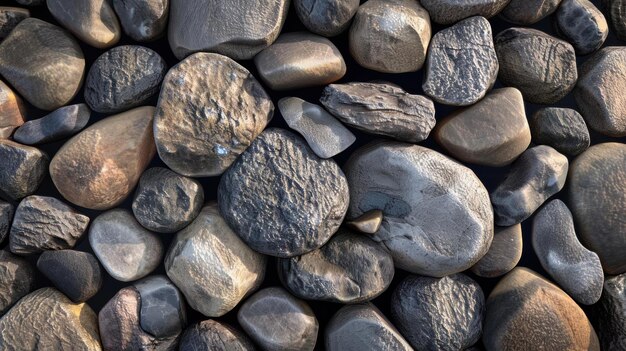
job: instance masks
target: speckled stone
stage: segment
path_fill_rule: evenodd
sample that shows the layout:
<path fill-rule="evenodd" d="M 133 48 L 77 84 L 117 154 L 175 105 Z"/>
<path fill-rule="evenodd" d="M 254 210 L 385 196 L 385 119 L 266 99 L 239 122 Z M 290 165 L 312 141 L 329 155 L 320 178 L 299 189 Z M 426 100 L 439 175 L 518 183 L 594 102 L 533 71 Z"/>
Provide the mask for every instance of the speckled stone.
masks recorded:
<path fill-rule="evenodd" d="M 5 139 L 10 137 L 14 130 L 23 124 L 25 120 L 26 109 L 20 97 L 0 79 L 0 139 Z"/>
<path fill-rule="evenodd" d="M 23 20 L 30 17 L 30 10 L 16 7 L 0 7 L 0 41 L 7 37 L 12 30 Z"/>
<path fill-rule="evenodd" d="M 0 200 L 0 243 L 2 243 L 7 236 L 9 232 L 13 218 L 14 212 L 14 206 L 10 203 Z"/>
<path fill-rule="evenodd" d="M 32 194 L 37 190 L 47 173 L 49 159 L 46 153 L 36 148 L 19 144 L 12 141 L 0 139 L 0 160 L 2 160 L 2 167 L 0 167 L 0 197 L 6 200 L 11 200 L 15 201 Z"/>
<path fill-rule="evenodd" d="M 168 21 L 169 9 L 170 0 L 112 0 L 113 7 L 120 21 L 121 26 L 125 34 L 136 41 L 143 42 L 156 40 L 165 34 Z"/>
<path fill-rule="evenodd" d="M 219 321 L 209 319 L 195 324 L 186 329 L 179 343 L 179 351 L 194 351 L 203 350 L 226 351 L 255 351 L 254 345 L 246 335 L 230 326 Z"/>
<path fill-rule="evenodd" d="M 376 233 L 379 230 L 383 220 L 383 212 L 380 210 L 372 210 L 362 214 L 358 217 L 348 221 L 345 223 L 351 228 L 363 233 L 372 234 Z"/>
<path fill-rule="evenodd" d="M 481 16 L 486 18 L 490 18 L 494 16 L 504 9 L 511 0 L 420 0 L 421 4 L 425 7 L 431 17 L 432 21 L 440 24 L 449 25 L 466 18 L 474 16 Z"/>
<path fill-rule="evenodd" d="M 617 38 L 623 41 L 626 41 L 626 0 L 603 0 L 602 2 L 605 14 L 612 27 L 613 31 Z"/>
<path fill-rule="evenodd" d="M 70 250 L 56 250 L 52 251 L 44 251 L 39 257 L 37 261 L 37 267 L 41 273 L 54 284 L 54 286 L 66 295 L 74 302 L 85 302 L 95 295 L 100 289 L 102 282 L 102 276 L 101 269 L 97 260 L 92 254 L 85 252 Z"/>
<path fill-rule="evenodd" d="M 5 250 L 0 250 L 0 317 L 6 313 L 10 308 L 24 296 L 33 290 L 35 286 L 35 271 L 31 264 L 26 259 L 16 256 Z"/>
<path fill-rule="evenodd" d="M 602 296 L 599 302 L 593 306 L 592 315 L 592 319 L 598 333 L 603 350 L 626 350 L 626 274 L 622 274 L 617 276 L 608 277 L 605 279 Z"/>
<path fill-rule="evenodd" d="M 54 18 L 62 25 L 75 35 L 82 41 L 94 47 L 101 49 L 114 46 L 119 40 L 121 36 L 121 30 L 120 25 L 115 13 L 108 0 L 46 0 L 48 9 Z"/>
<path fill-rule="evenodd" d="M 586 150 L 590 144 L 590 135 L 584 120 L 582 116 L 575 110 L 567 108 L 551 107 L 539 109 L 530 120 L 530 124 L 533 140 L 535 144 L 543 144 L 551 146 L 561 153 L 571 156 L 575 156 Z"/>
<path fill-rule="evenodd" d="M 336 36 L 345 30 L 349 25 L 359 6 L 360 0 L 294 0 L 293 3 L 297 16 L 306 28 L 313 33 L 328 37 Z"/>
<path fill-rule="evenodd" d="M 607 21 L 601 11 L 595 7 L 593 3 L 587 0 L 563 0 L 557 10 L 555 16 L 556 28 L 559 34 L 572 44 L 578 55 L 585 55 L 593 52 L 602 46 L 608 35 L 609 30 Z"/>
<path fill-rule="evenodd" d="M 562 0 L 511 0 L 504 9 L 500 12 L 500 16 L 506 21 L 512 23 L 520 25 L 530 25 L 535 23 L 548 16 L 557 10 L 557 9 Z"/>
<path fill-rule="evenodd" d="M 478 276 L 488 278 L 493 278 L 501 276 L 512 270 L 518 263 L 522 255 L 523 244 L 522 235 L 522 229 L 520 224 L 516 224 L 508 227 L 495 227 L 494 232 L 494 237 L 488 252 L 473 266 L 471 267 L 471 271 Z"/>
<path fill-rule="evenodd" d="M 158 338 L 176 337 L 184 330 L 186 323 L 186 308 L 183 296 L 171 281 L 164 276 L 160 275 L 145 277 L 133 284 L 139 293 L 140 297 L 140 303 L 139 320 L 141 328 L 146 332 Z"/>
<path fill-rule="evenodd" d="M 88 124 L 91 114 L 91 110 L 83 103 L 62 107 L 43 117 L 38 119 L 27 121 L 15 131 L 14 140 L 20 143 L 28 145 L 42 144 L 60 140 L 73 135 L 82 130 Z"/>

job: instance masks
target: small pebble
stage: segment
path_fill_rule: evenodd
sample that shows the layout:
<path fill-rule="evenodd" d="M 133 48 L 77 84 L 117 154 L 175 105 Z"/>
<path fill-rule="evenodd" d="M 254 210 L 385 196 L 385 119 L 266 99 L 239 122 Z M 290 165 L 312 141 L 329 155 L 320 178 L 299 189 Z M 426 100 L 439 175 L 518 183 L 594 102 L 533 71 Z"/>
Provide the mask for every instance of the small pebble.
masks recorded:
<path fill-rule="evenodd" d="M 13 218 L 14 212 L 14 206 L 10 203 L 0 200 L 0 244 L 4 241 L 8 234 L 10 229 Z"/>
<path fill-rule="evenodd" d="M 9 138 L 15 129 L 24 124 L 25 120 L 25 114 L 26 110 L 21 98 L 9 87 L 0 79 L 0 139 L 5 139 Z"/>
<path fill-rule="evenodd" d="M 73 135 L 82 130 L 88 124 L 91 114 L 91 110 L 83 103 L 62 107 L 43 117 L 38 119 L 27 121 L 15 131 L 14 140 L 22 144 L 31 145 L 42 144 L 60 140 Z"/>
<path fill-rule="evenodd" d="M 203 350 L 226 351 L 255 351 L 254 345 L 245 334 L 228 325 L 216 320 L 209 319 L 195 324 L 186 329 L 179 343 L 179 351 L 194 351 Z"/>
<path fill-rule="evenodd" d="M 626 320 L 626 274 L 622 274 L 617 276 L 608 277 L 605 279 L 602 296 L 598 303 L 593 306 L 592 314 L 595 325 L 603 350 L 626 350 Z"/>
<path fill-rule="evenodd" d="M 360 0 L 294 0 L 293 3 L 297 16 L 306 28 L 313 33 L 328 37 L 332 37 L 337 35 L 344 31 L 349 25 L 359 6 Z"/>
<path fill-rule="evenodd" d="M 0 160 L 2 160 L 2 167 L 0 167 L 0 197 L 6 200 L 11 200 L 16 201 L 34 193 L 39 187 L 47 173 L 48 169 L 49 159 L 46 153 L 36 148 L 19 144 L 12 141 L 0 139 Z"/>
<path fill-rule="evenodd" d="M 113 0 L 112 5 L 120 21 L 121 26 L 125 34 L 136 41 L 145 42 L 156 40 L 165 34 L 167 25 L 170 0 L 145 0 L 141 1 L 133 0 Z"/>
<path fill-rule="evenodd" d="M 523 25 L 530 25 L 535 23 L 555 12 L 562 0 L 511 0 L 507 5 L 500 13 L 500 17 L 506 21 L 514 24 Z"/>
<path fill-rule="evenodd" d="M 37 267 L 41 273 L 54 284 L 54 286 L 66 295 L 74 302 L 84 302 L 88 300 L 92 297 L 99 291 L 102 284 L 102 275 L 100 266 L 96 258 L 90 253 L 71 250 L 59 250 L 55 251 L 44 251 L 39 257 L 37 261 Z"/>
<path fill-rule="evenodd" d="M 119 22 L 108 0 L 46 0 L 48 9 L 54 18 L 62 25 L 84 42 L 98 49 L 102 49 L 114 46 L 119 40 L 121 36 L 121 31 Z"/>
<path fill-rule="evenodd" d="M 432 21 L 440 24 L 449 25 L 469 17 L 476 16 L 481 16 L 487 18 L 491 18 L 500 12 L 506 7 L 510 0 L 421 0 L 421 4 L 425 7 L 429 14 Z"/>
<path fill-rule="evenodd" d="M 586 150 L 590 144 L 590 135 L 584 120 L 582 116 L 575 110 L 567 108 L 551 107 L 539 109 L 530 120 L 530 125 L 534 143 L 547 145 L 551 146 L 561 153 L 570 156 L 575 156 Z"/>
<path fill-rule="evenodd" d="M 0 317 L 4 315 L 18 301 L 33 290 L 35 286 L 35 271 L 31 264 L 26 259 L 16 256 L 5 250 L 0 250 Z"/>
<path fill-rule="evenodd" d="M 564 38 L 572 44 L 578 55 L 586 55 L 592 53 L 602 46 L 608 35 L 609 30 L 607 21 L 601 11 L 595 7 L 593 3 L 587 0 L 563 0 L 557 10 L 555 18 L 556 28 L 560 36 Z"/>
<path fill-rule="evenodd" d="M 617 38 L 623 41 L 626 41 L 626 0 L 603 0 L 602 2 L 605 12 L 604 12 L 613 29 L 613 33 L 615 34 Z"/>
<path fill-rule="evenodd" d="M 473 266 L 471 267 L 471 271 L 478 276 L 488 278 L 493 278 L 501 276 L 507 273 L 516 267 L 522 256 L 523 243 L 522 236 L 522 229 L 520 224 L 516 224 L 508 227 L 494 227 L 494 237 L 488 252 Z"/>
<path fill-rule="evenodd" d="M 30 12 L 28 9 L 24 9 L 16 7 L 0 7 L 0 41 L 7 37 L 12 30 L 23 20 L 30 17 Z"/>
<path fill-rule="evenodd" d="M 156 275 L 141 279 L 133 284 L 139 293 L 140 297 L 140 310 L 139 319 L 141 327 L 144 331 L 158 338 L 175 337 L 179 335 L 185 327 L 186 323 L 186 314 L 183 296 L 167 277 L 160 275 Z"/>
<path fill-rule="evenodd" d="M 371 210 L 364 213 L 358 217 L 352 220 L 346 222 L 347 225 L 356 230 L 363 233 L 372 234 L 376 233 L 379 230 L 383 220 L 383 212 L 380 210 Z"/>

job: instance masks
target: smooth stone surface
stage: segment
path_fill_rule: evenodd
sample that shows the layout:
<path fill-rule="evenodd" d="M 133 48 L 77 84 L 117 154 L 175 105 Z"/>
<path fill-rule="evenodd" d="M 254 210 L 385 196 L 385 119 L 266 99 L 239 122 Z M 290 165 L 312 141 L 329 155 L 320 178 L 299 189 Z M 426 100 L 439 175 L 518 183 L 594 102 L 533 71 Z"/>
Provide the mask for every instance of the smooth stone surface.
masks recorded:
<path fill-rule="evenodd" d="M 360 0 L 294 0 L 293 4 L 296 14 L 304 26 L 313 33 L 328 37 L 336 36 L 345 30 L 349 25 L 359 6 Z"/>
<path fill-rule="evenodd" d="M 318 105 L 313 104 L 296 97 L 288 97 L 279 100 L 278 105 L 281 114 L 289 126 L 291 128 L 297 131 L 306 139 L 308 144 L 317 155 L 322 158 L 330 158 L 340 153 L 349 147 L 357 139 L 353 134 L 331 115 Z"/>
<path fill-rule="evenodd" d="M 194 351 L 203 350 L 226 351 L 254 351 L 255 347 L 246 335 L 230 326 L 219 321 L 208 319 L 195 324 L 186 329 L 179 343 L 179 351 Z"/>
<path fill-rule="evenodd" d="M 436 33 L 433 37 L 428 53 L 428 58 L 425 69 L 424 80 L 422 87 L 426 95 L 443 104 L 458 106 L 465 106 L 473 104 L 482 99 L 494 84 L 498 73 L 499 65 L 493 43 L 491 27 L 488 21 L 484 17 L 476 16 L 461 21 Z"/>
<path fill-rule="evenodd" d="M 16 256 L 5 250 L 0 250 L 0 317 L 12 307 L 15 303 L 34 289 L 35 285 L 35 271 L 31 264 L 26 260 L 20 257 Z"/>
<path fill-rule="evenodd" d="M 19 144 L 12 141 L 0 139 L 0 160 L 2 160 L 2 167 L 0 167 L 0 197 L 6 200 L 18 200 L 34 193 L 39 187 L 47 173 L 49 159 L 46 153 L 36 148 Z"/>
<path fill-rule="evenodd" d="M 415 349 L 442 350 L 464 350 L 479 341 L 482 331 L 482 324 L 485 308 L 485 297 L 478 283 L 463 274 L 456 274 L 440 278 L 433 278 L 410 275 L 401 282 L 395 289 L 391 298 L 391 315 L 401 333 Z"/>
<path fill-rule="evenodd" d="M 398 140 L 417 143 L 426 139 L 435 125 L 435 110 L 433 102 L 428 98 L 423 96 L 410 94 L 398 87 L 383 83 L 362 83 L 354 82 L 346 84 L 331 84 L 324 88 L 320 101 L 326 109 L 344 123 L 359 130 L 373 134 L 387 136 Z"/>
<path fill-rule="evenodd" d="M 139 181 L 132 205 L 132 209 L 135 217 L 140 224 L 149 230 L 161 233 L 173 233 L 182 229 L 192 222 L 200 212 L 204 201 L 204 191 L 202 186 L 197 180 L 179 175 L 169 169 L 160 167 L 155 167 L 147 170 L 143 173 Z"/>
<path fill-rule="evenodd" d="M 148 103 L 151 98 L 159 92 L 162 81 L 168 69 L 165 60 L 156 52 L 146 47 L 135 45 L 124 45 L 108 50 L 93 62 L 86 78 L 84 95 L 86 103 L 95 111 L 102 113 L 114 113 L 124 111 Z"/>
<path fill-rule="evenodd" d="M 364 146 L 353 154 L 344 167 L 350 188 L 350 205 L 347 218 L 355 218 L 371 210 L 381 210 L 384 214 L 382 227 L 371 237 L 391 251 L 396 267 L 421 275 L 444 276 L 468 269 L 473 265 L 487 252 L 493 236 L 493 214 L 486 189 L 470 169 L 437 152 L 420 146 L 396 142 L 380 142 Z"/>
<path fill-rule="evenodd" d="M 380 210 L 373 210 L 366 212 L 354 219 L 346 222 L 349 227 L 363 233 L 372 234 L 376 233 L 379 230 L 383 220 L 383 212 Z"/>
<path fill-rule="evenodd" d="M 606 274 L 616 275 L 626 272 L 626 223 L 623 219 L 626 212 L 626 192 L 624 192 L 624 179 L 626 179 L 626 145 L 618 143 L 605 143 L 594 145 L 575 159 L 572 164 L 568 184 L 569 205 L 574 216 L 578 235 L 582 243 L 588 248 L 598 254 Z"/>
<path fill-rule="evenodd" d="M 143 228 L 134 218 L 131 213 L 124 209 L 114 209 L 101 214 L 93 220 L 89 230 L 89 243 L 95 254 L 106 271 L 115 279 L 126 282 L 139 279 L 148 275 L 160 264 L 163 254 L 163 248 L 159 237 Z"/>
<path fill-rule="evenodd" d="M 432 21 L 440 24 L 449 25 L 466 18 L 474 16 L 481 16 L 486 18 L 490 18 L 494 16 L 504 9 L 511 0 L 421 0 L 421 4 L 425 7 L 429 14 Z"/>
<path fill-rule="evenodd" d="M 209 317 L 219 317 L 233 309 L 241 300 L 259 287 L 264 278 L 266 266 L 266 258 L 248 247 L 228 226 L 223 217 L 219 213 L 216 204 L 211 203 L 204 207 L 196 219 L 188 226 L 177 234 L 168 251 L 165 261 L 166 272 L 169 277 L 183 293 L 190 307 Z"/>
<path fill-rule="evenodd" d="M 320 36 L 305 32 L 283 33 L 273 44 L 255 56 L 254 62 L 261 78 L 268 87 L 273 90 L 286 90 L 325 85 L 341 79 L 346 72 L 346 65 L 340 52 L 330 40 Z"/>
<path fill-rule="evenodd" d="M 164 276 L 159 275 L 144 278 L 133 285 L 140 294 L 140 312 L 139 317 L 141 328 L 146 332 L 159 338 L 174 337 L 180 334 L 183 330 L 186 324 L 186 313 L 184 300 L 182 295 L 172 282 Z"/>
<path fill-rule="evenodd" d="M 617 36 L 617 38 L 623 41 L 626 41 L 626 0 L 604 0 L 602 1 L 604 13 L 611 25 L 613 33 Z"/>
<path fill-rule="evenodd" d="M 318 322 L 312 310 L 307 303 L 294 297 L 281 288 L 277 287 L 270 287 L 257 292 L 244 302 L 237 314 L 238 322 L 246 332 L 262 349 L 270 351 L 281 350 L 292 350 L 311 351 L 315 348 L 319 326 Z"/>
<path fill-rule="evenodd" d="M 242 66 L 225 56 L 205 53 L 199 53 L 190 56 L 176 65 L 167 73 L 162 86 L 155 115 L 154 132 L 158 153 L 163 162 L 174 171 L 183 175 L 197 177 L 218 175 L 224 172 L 262 130 L 272 118 L 274 107 L 270 98 L 258 81 Z"/>
<path fill-rule="evenodd" d="M 481 165 L 500 167 L 511 163 L 529 146 L 531 139 L 531 134 L 527 120 L 522 95 L 519 90 L 512 88 L 495 89 L 477 103 L 464 109 L 458 110 L 439 122 L 435 131 L 435 138 L 451 155 L 460 160 Z"/>
<path fill-rule="evenodd" d="M 520 90 L 528 102 L 539 104 L 552 104 L 563 98 L 574 88 L 578 76 L 574 48 L 567 42 L 556 38 L 538 30 L 527 28 L 509 28 L 496 35 L 494 41 L 500 68 L 498 77 L 504 85 L 512 86 Z"/>
<path fill-rule="evenodd" d="M 496 226 L 510 226 L 521 222 L 529 217 L 550 197 L 558 192 L 563 188 L 568 172 L 568 159 L 549 146 L 541 145 L 530 148 L 523 153 L 513 165 L 507 176 L 490 195 L 494 210 Z"/>
<path fill-rule="evenodd" d="M 54 18 L 62 25 L 75 35 L 82 41 L 94 47 L 101 49 L 114 46 L 119 40 L 121 36 L 121 30 L 119 22 L 108 0 L 46 0 L 48 9 Z"/>
<path fill-rule="evenodd" d="M 594 330 L 582 309 L 565 293 L 555 285 L 536 273 L 526 268 L 518 267 L 501 279 L 487 299 L 487 306 L 483 330 L 483 342 L 487 351 L 506 350 L 583 350 L 596 351 L 600 350 L 598 339 Z"/>
<path fill-rule="evenodd" d="M 13 218 L 14 212 L 14 206 L 10 203 L 0 200 L 0 243 L 2 243 L 7 236 L 9 232 Z"/>
<path fill-rule="evenodd" d="M 164 35 L 167 26 L 170 0 L 113 0 L 112 5 L 120 21 L 121 26 L 125 34 L 136 41 L 143 42 L 152 41 L 157 39 Z"/>
<path fill-rule="evenodd" d="M 73 302 L 85 302 L 95 295 L 100 289 L 102 282 L 102 275 L 100 266 L 96 258 L 90 253 L 71 250 L 59 250 L 57 251 L 44 251 L 39 257 L 37 261 L 37 267 L 41 273 L 54 284 L 54 286 L 70 298 Z"/>
<path fill-rule="evenodd" d="M 73 135 L 82 130 L 88 123 L 91 115 L 91 111 L 86 104 L 81 103 L 62 107 L 43 117 L 38 119 L 28 121 L 16 130 L 13 136 L 14 140 L 20 143 L 28 145 L 42 144 L 60 140 Z"/>
<path fill-rule="evenodd" d="M 244 60 L 253 58 L 256 54 L 273 43 L 279 35 L 287 15 L 289 4 L 289 0 L 170 0 L 170 17 L 168 29 L 168 39 L 172 50 L 177 58 L 181 59 L 193 53 L 200 51 L 213 52 L 228 56 L 236 60 Z"/>
<path fill-rule="evenodd" d="M 567 108 L 551 107 L 539 109 L 530 120 L 530 125 L 534 144 L 543 144 L 551 146 L 561 153 L 571 156 L 575 156 L 586 150 L 590 144 L 590 135 L 584 120 L 582 116 L 575 110 Z"/>
<path fill-rule="evenodd" d="M 36 107 L 45 110 L 53 110 L 65 105 L 71 101 L 81 88 L 85 66 L 85 60 L 81 49 L 78 43 L 69 33 L 57 26 L 34 18 L 27 18 L 19 23 L 6 39 L 0 43 L 0 73 L 19 93 L 22 97 Z"/>
<path fill-rule="evenodd" d="M 409 0 L 368 0 L 359 7 L 352 23 L 349 34 L 349 46 L 352 57 L 363 67 L 383 73 L 400 73 L 417 71 L 423 66 L 431 37 L 432 30 L 428 13 L 417 1 Z"/>
<path fill-rule="evenodd" d="M 12 30 L 23 20 L 30 17 L 30 10 L 16 7 L 0 7 L 0 41 L 7 37 Z"/>
<path fill-rule="evenodd" d="M 57 189 L 67 200 L 79 206 L 97 210 L 109 209 L 119 204 L 131 193 L 142 173 L 154 156 L 155 148 L 152 130 L 154 107 L 144 106 L 113 116 L 105 118 L 90 126 L 64 144 L 55 155 L 50 164 L 50 174 Z"/>
<path fill-rule="evenodd" d="M 530 25 L 535 23 L 555 12 L 562 0 L 511 0 L 505 8 L 500 13 L 501 18 L 510 23 L 521 25 Z"/>
<path fill-rule="evenodd" d="M 339 167 L 332 159 L 325 160 L 318 158 L 303 139 L 288 131 L 276 128 L 270 128 L 261 133 L 227 171 L 222 177 L 218 189 L 218 203 L 222 214 L 229 225 L 247 245 L 258 252 L 279 257 L 293 257 L 319 248 L 336 232 L 342 222 L 349 203 L 349 193 L 347 180 Z"/>
<path fill-rule="evenodd" d="M 593 52 L 602 46 L 608 35 L 609 30 L 607 21 L 601 11 L 595 7 L 593 3 L 587 0 L 563 0 L 556 11 L 555 19 L 557 32 L 573 45 L 578 55 L 585 55 Z"/>
<path fill-rule="evenodd" d="M 26 109 L 20 97 L 8 86 L 0 79 L 0 139 L 6 139 L 10 137 L 14 130 L 23 124 L 25 120 Z"/>
<path fill-rule="evenodd" d="M 594 305 L 593 315 L 593 319 L 603 350 L 622 350 L 626 349 L 626 274 L 622 274 L 618 276 L 608 277 L 605 280 L 602 296 L 598 304 Z"/>
<path fill-rule="evenodd" d="M 495 227 L 493 240 L 488 252 L 473 266 L 471 267 L 471 271 L 478 276 L 488 278 L 493 278 L 501 276 L 512 270 L 518 263 L 522 255 L 523 244 L 522 235 L 522 229 L 520 224 L 516 224 L 508 227 Z"/>

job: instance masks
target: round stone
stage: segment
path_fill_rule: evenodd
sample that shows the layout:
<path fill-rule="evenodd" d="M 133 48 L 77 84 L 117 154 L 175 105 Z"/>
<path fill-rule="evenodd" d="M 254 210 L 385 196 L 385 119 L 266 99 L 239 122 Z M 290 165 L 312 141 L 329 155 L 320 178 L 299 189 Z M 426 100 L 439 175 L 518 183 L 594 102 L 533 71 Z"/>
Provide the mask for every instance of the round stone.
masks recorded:
<path fill-rule="evenodd" d="M 108 0 L 46 0 L 48 9 L 54 18 L 62 25 L 84 42 L 94 47 L 101 49 L 110 47 L 116 44 L 119 40 L 121 36 L 121 31 L 118 19 Z"/>
<path fill-rule="evenodd" d="M 469 17 L 476 16 L 481 16 L 487 18 L 491 18 L 500 12 L 508 4 L 510 0 L 421 0 L 421 4 L 425 7 L 429 14 L 432 21 L 440 24 L 449 25 Z"/>
<path fill-rule="evenodd" d="M 179 345 L 179 351 L 192 351 L 205 350 L 228 351 L 255 351 L 254 345 L 246 335 L 230 326 L 218 321 L 209 319 L 195 324 L 191 326 L 186 330 L 181 339 Z"/>
<path fill-rule="evenodd" d="M 158 338 L 176 337 L 182 332 L 185 327 L 186 321 L 186 308 L 182 294 L 167 277 L 160 275 L 147 277 L 142 279 L 133 284 L 140 296 L 140 303 L 139 320 L 141 328 L 145 332 Z"/>
<path fill-rule="evenodd" d="M 0 160 L 2 160 L 2 167 L 0 167 L 0 197 L 6 200 L 18 200 L 34 193 L 39 187 L 47 173 L 49 159 L 46 153 L 34 147 L 22 145 L 9 140 L 0 139 Z"/>
<path fill-rule="evenodd" d="M 134 0 L 113 0 L 112 5 L 120 21 L 124 33 L 135 41 L 143 42 L 152 41 L 157 39 L 164 35 L 167 25 L 170 0 L 144 0 L 140 1 Z"/>
<path fill-rule="evenodd" d="M 551 146 L 561 153 L 571 156 L 575 156 L 586 150 L 590 144 L 590 135 L 584 120 L 582 116 L 575 110 L 567 108 L 549 107 L 538 110 L 530 120 L 530 124 L 533 140 L 535 144 L 542 144 Z"/>
<path fill-rule="evenodd" d="M 33 290 L 35 286 L 35 271 L 30 263 L 26 259 L 16 256 L 5 250 L 0 250 L 0 317 L 6 313 L 9 309 L 23 297 Z"/>
<path fill-rule="evenodd" d="M 493 240 L 488 252 L 473 266 L 471 267 L 471 271 L 478 276 L 488 278 L 493 278 L 501 276 L 512 270 L 518 263 L 522 255 L 523 244 L 521 224 L 516 224 L 508 227 L 495 227 Z"/>
<path fill-rule="evenodd" d="M 294 0 L 293 3 L 297 16 L 307 29 L 312 32 L 323 36 L 330 37 L 338 35 L 348 27 L 359 6 L 360 0 Z"/>
<path fill-rule="evenodd" d="M 512 23 L 520 25 L 530 25 L 535 23 L 548 16 L 557 10 L 557 9 L 562 0 L 511 0 L 504 9 L 500 12 L 500 16 L 506 21 Z"/>
<path fill-rule="evenodd" d="M 620 275 L 606 278 L 604 284 L 602 296 L 599 302 L 593 306 L 592 314 L 601 344 L 603 350 L 617 350 L 626 349 L 626 335 L 624 332 L 626 329 L 626 273 Z"/>
<path fill-rule="evenodd" d="M 0 79 L 0 139 L 5 139 L 10 138 L 14 130 L 25 123 L 26 115 L 26 108 L 23 103 L 21 98 L 8 86 Z"/>
<path fill-rule="evenodd" d="M 39 257 L 37 261 L 37 267 L 41 273 L 54 284 L 54 286 L 70 298 L 73 302 L 83 302 L 88 300 L 96 294 L 100 289 L 102 282 L 102 278 L 101 269 L 96 258 L 90 253 L 71 250 L 60 250 L 56 251 L 44 251 Z"/>
<path fill-rule="evenodd" d="M 81 103 L 62 107 L 47 115 L 41 118 L 27 121 L 15 131 L 14 140 L 20 143 L 30 145 L 47 143 L 64 139 L 77 133 L 83 129 L 90 120 L 91 112 L 87 105 Z"/>
<path fill-rule="evenodd" d="M 30 17 L 30 12 L 28 9 L 24 9 L 16 7 L 0 7 L 0 41 L 7 37 L 12 30 L 23 20 Z M 358 1 L 357 4 L 358 7 Z"/>
<path fill-rule="evenodd" d="M 587 0 L 563 0 L 557 9 L 555 19 L 558 33 L 573 45 L 578 55 L 585 55 L 593 52 L 602 46 L 608 35 L 608 24 L 602 12 L 593 5 L 593 3 Z"/>

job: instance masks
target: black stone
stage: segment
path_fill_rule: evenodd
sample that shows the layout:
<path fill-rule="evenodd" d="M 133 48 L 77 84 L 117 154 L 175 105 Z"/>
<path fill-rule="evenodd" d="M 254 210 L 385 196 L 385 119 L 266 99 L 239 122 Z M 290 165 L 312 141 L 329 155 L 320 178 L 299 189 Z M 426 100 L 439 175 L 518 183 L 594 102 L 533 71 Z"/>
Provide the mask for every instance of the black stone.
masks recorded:
<path fill-rule="evenodd" d="M 13 7 L 0 7 L 0 41 L 8 36 L 11 31 L 24 19 L 30 17 L 30 12 L 26 9 L 19 8 Z"/>
<path fill-rule="evenodd" d="M 102 284 L 102 274 L 100 266 L 96 258 L 90 253 L 72 250 L 60 250 L 56 251 L 46 251 L 41 254 L 37 262 L 37 267 L 54 285 L 58 289 L 70 298 L 73 302 L 83 302 L 88 300 L 98 292 Z"/>
<path fill-rule="evenodd" d="M 0 243 L 2 243 L 6 237 L 9 231 L 13 217 L 14 211 L 14 206 L 7 202 L 0 200 Z"/>
<path fill-rule="evenodd" d="M 134 285 L 140 295 L 140 310 L 139 319 L 141 327 L 144 331 L 158 338 L 162 338 L 173 337 L 181 333 L 186 323 L 186 314 L 184 301 L 182 295 L 176 287 L 164 276 L 151 276 L 138 281 Z"/>
<path fill-rule="evenodd" d="M 602 295 L 598 303 L 593 307 L 592 320 L 599 337 L 601 345 L 603 350 L 626 350 L 626 273 L 616 276 L 612 276 L 605 279 Z"/>
<path fill-rule="evenodd" d="M 360 0 L 294 0 L 293 3 L 297 15 L 300 20 L 309 31 L 321 35 L 329 37 L 337 35 L 344 31 L 348 26 L 352 18 L 355 14 L 359 6 Z"/>
<path fill-rule="evenodd" d="M 571 156 L 578 155 L 589 147 L 590 143 L 590 137 L 588 129 L 582 116 L 575 110 L 567 108 L 551 107 L 538 110 L 530 120 L 530 127 L 534 144 L 543 144 L 551 146 L 561 153 Z"/>
<path fill-rule="evenodd" d="M 577 54 L 582 55 L 590 54 L 602 46 L 608 35 L 608 24 L 602 12 L 593 5 L 593 3 L 587 0 L 563 0 L 559 6 L 555 14 L 556 29 L 560 35 L 573 45 Z"/>
<path fill-rule="evenodd" d="M 41 118 L 26 122 L 16 130 L 13 137 L 15 141 L 28 145 L 41 144 L 60 140 L 73 135 L 77 133 L 85 127 L 89 121 L 91 112 L 87 105 L 83 103 L 62 107 L 47 115 Z"/>
<path fill-rule="evenodd" d="M 197 351 L 201 350 L 222 351 L 254 351 L 255 347 L 248 337 L 243 333 L 226 324 L 210 319 L 195 324 L 187 328 L 182 337 L 179 344 L 179 351 Z"/>

